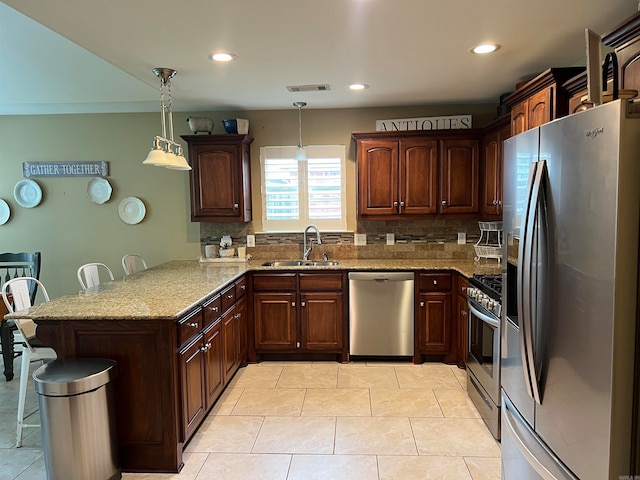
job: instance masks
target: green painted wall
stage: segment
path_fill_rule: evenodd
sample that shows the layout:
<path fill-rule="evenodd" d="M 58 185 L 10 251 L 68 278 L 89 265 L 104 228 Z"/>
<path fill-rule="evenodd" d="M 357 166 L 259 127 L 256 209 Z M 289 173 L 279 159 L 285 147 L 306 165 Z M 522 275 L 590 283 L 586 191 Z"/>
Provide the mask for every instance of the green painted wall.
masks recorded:
<path fill-rule="evenodd" d="M 107 264 L 118 279 L 123 276 L 120 260 L 125 253 L 140 253 L 151 267 L 172 259 L 196 259 L 200 253 L 200 224 L 190 222 L 188 173 L 141 165 L 155 135 L 160 133 L 160 113 L 140 114 L 101 114 L 22 116 L 0 116 L 0 197 L 11 206 L 11 219 L 0 227 L 0 252 L 41 251 L 43 256 L 41 279 L 52 297 L 77 293 L 80 289 L 76 276 L 77 268 L 84 263 L 99 262 Z M 374 131 L 376 120 L 383 119 L 462 114 L 473 114 L 474 128 L 486 125 L 494 117 L 495 105 L 444 105 L 440 106 L 320 110 L 304 109 L 302 115 L 304 144 L 347 144 L 348 227 L 355 230 L 355 151 L 350 136 L 352 131 Z M 43 200 L 37 208 L 21 208 L 14 200 L 13 187 L 22 177 L 23 161 L 108 161 L 110 165 L 109 181 L 113 188 L 111 199 L 103 205 L 92 204 L 85 191 L 91 177 L 34 178 L 43 189 Z M 297 111 L 292 105 L 291 111 L 197 112 L 194 116 L 209 116 L 215 120 L 215 133 L 224 133 L 221 122 L 223 118 L 240 117 L 250 119 L 250 133 L 255 139 L 252 145 L 252 191 L 254 202 L 254 231 L 261 231 L 259 148 L 264 145 L 296 145 L 298 136 Z M 139 197 L 146 204 L 146 218 L 138 225 L 124 224 L 118 214 L 118 204 L 127 196 Z M 191 133 L 185 120 L 189 113 L 175 113 L 174 120 L 176 137 Z"/>

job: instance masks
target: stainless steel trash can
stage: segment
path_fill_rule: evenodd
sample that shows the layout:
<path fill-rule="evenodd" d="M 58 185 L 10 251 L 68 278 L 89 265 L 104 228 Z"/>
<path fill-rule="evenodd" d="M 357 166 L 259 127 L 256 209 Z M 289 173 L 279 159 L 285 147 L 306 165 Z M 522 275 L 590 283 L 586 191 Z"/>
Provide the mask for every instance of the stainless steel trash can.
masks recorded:
<path fill-rule="evenodd" d="M 110 480 L 121 479 L 121 468 L 119 462 L 116 432 L 113 379 L 117 376 L 116 362 L 108 359 L 92 358 L 67 358 L 55 360 L 40 367 L 33 373 L 36 391 L 38 395 L 46 470 L 48 480 Z"/>

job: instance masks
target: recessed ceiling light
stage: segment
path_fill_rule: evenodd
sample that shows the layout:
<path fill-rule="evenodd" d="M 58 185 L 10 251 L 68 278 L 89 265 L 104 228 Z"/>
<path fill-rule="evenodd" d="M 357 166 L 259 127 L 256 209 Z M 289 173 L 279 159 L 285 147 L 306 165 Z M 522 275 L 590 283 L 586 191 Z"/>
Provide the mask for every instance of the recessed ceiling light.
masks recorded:
<path fill-rule="evenodd" d="M 367 89 L 369 86 L 365 84 L 356 83 L 354 84 L 349 85 L 349 89 L 358 91 L 361 90 Z"/>
<path fill-rule="evenodd" d="M 485 54 L 494 52 L 500 48 L 500 45 L 496 44 L 488 43 L 484 43 L 486 44 L 481 44 L 475 47 L 470 50 L 471 53 L 480 54 Z"/>
<path fill-rule="evenodd" d="M 219 62 L 228 62 L 233 61 L 238 59 L 239 58 L 235 55 L 230 53 L 221 52 L 219 53 L 211 54 L 209 55 L 209 59 Z"/>

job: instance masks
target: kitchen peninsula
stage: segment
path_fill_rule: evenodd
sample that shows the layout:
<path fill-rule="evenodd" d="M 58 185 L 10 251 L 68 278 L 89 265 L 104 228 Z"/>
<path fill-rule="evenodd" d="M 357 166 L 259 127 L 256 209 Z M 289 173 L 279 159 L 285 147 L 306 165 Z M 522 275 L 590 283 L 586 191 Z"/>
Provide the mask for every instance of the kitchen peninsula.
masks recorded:
<path fill-rule="evenodd" d="M 117 403 L 116 408 L 120 456 L 123 470 L 143 472 L 178 472 L 182 467 L 182 452 L 185 443 L 197 428 L 235 372 L 247 360 L 247 351 L 253 347 L 247 344 L 247 332 L 251 327 L 251 295 L 247 295 L 246 276 L 255 271 L 279 271 L 292 269 L 263 266 L 261 261 L 233 264 L 206 264 L 194 260 L 168 262 L 123 279 L 100 285 L 97 289 L 75 295 L 64 296 L 11 315 L 7 318 L 31 317 L 38 325 L 38 338 L 55 349 L 60 357 L 103 357 L 117 360 L 119 374 L 115 382 Z M 444 259 L 432 260 L 371 260 L 341 259 L 338 265 L 327 267 L 300 267 L 305 270 L 349 271 L 354 270 L 450 270 L 469 277 L 476 273 L 497 273 L 501 268 L 494 263 L 477 265 L 471 260 Z"/>

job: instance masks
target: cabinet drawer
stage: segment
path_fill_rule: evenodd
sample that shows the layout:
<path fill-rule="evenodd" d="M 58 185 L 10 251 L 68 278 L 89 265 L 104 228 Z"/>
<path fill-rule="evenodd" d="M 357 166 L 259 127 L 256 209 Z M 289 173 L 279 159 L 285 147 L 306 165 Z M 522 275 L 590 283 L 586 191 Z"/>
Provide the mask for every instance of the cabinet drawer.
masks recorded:
<path fill-rule="evenodd" d="M 204 304 L 203 307 L 204 325 L 205 327 L 211 324 L 218 318 L 219 318 L 222 312 L 221 299 L 220 295 L 216 295 L 213 299 Z"/>
<path fill-rule="evenodd" d="M 203 319 L 202 310 L 199 309 L 184 317 L 178 321 L 178 341 L 180 346 L 184 345 L 187 341 L 200 332 L 203 327 Z"/>
<path fill-rule="evenodd" d="M 222 312 L 224 312 L 232 306 L 236 302 L 236 297 L 235 284 L 232 284 L 223 290 L 220 295 L 221 299 Z"/>
<path fill-rule="evenodd" d="M 451 291 L 451 273 L 421 273 L 418 280 L 419 290 L 422 291 Z"/>
<path fill-rule="evenodd" d="M 239 299 L 245 295 L 247 290 L 247 284 L 246 277 L 242 277 L 242 278 L 236 281 L 235 284 L 236 299 Z"/>
<path fill-rule="evenodd" d="M 299 273 L 300 281 L 300 291 L 330 291 L 341 290 L 343 286 L 343 277 L 341 273 Z"/>
<path fill-rule="evenodd" d="M 253 274 L 253 291 L 287 291 L 296 290 L 296 273 L 284 273 L 282 274 Z"/>

